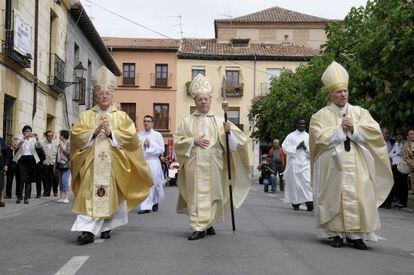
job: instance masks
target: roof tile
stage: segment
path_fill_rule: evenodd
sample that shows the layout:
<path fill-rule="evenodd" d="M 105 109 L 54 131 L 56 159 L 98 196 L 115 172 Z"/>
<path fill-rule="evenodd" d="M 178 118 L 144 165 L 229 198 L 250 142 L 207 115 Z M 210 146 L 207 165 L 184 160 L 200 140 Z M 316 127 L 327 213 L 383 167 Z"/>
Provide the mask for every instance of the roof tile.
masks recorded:
<path fill-rule="evenodd" d="M 260 11 L 246 15 L 229 19 L 218 19 L 214 21 L 217 23 L 272 23 L 325 23 L 333 20 L 305 14 L 275 6 L 271 8 Z"/>
<path fill-rule="evenodd" d="M 249 43 L 249 46 L 245 47 L 234 47 L 231 42 L 222 42 L 215 39 L 183 39 L 181 47 L 178 52 L 178 57 L 193 57 L 218 59 L 236 57 L 241 58 L 258 57 L 274 59 L 280 58 L 285 59 L 309 59 L 314 56 L 319 55 L 320 51 L 304 46 L 291 44 L 259 42 Z"/>

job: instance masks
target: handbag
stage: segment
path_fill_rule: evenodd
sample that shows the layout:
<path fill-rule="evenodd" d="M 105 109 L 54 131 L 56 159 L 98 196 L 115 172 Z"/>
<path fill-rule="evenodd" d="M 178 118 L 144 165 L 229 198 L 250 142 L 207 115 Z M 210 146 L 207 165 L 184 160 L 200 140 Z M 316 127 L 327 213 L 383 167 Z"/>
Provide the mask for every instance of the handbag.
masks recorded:
<path fill-rule="evenodd" d="M 70 160 L 69 160 L 64 163 L 56 163 L 56 169 L 61 170 L 65 169 L 69 169 L 70 167 Z"/>
<path fill-rule="evenodd" d="M 397 169 L 400 173 L 404 174 L 408 174 L 412 171 L 411 170 L 407 162 L 403 159 L 397 164 Z"/>

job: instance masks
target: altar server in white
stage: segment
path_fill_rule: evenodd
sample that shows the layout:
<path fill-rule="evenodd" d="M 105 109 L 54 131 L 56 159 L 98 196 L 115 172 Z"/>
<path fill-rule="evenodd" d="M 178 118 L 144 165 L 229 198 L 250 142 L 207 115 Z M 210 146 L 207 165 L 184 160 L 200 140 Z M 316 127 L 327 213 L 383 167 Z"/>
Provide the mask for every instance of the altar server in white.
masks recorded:
<path fill-rule="evenodd" d="M 143 119 L 144 130 L 139 133 L 139 138 L 142 145 L 143 150 L 145 159 L 150 169 L 154 184 L 151 190 L 149 195 L 146 200 L 142 202 L 139 208 L 138 214 L 150 213 L 151 210 L 157 213 L 158 209 L 158 205 L 160 201 L 164 200 L 164 192 L 163 188 L 164 176 L 159 157 L 165 152 L 163 138 L 161 134 L 153 129 L 153 117 L 149 115 L 145 115 Z"/>
<path fill-rule="evenodd" d="M 297 130 L 289 134 L 283 142 L 282 147 L 287 156 L 287 161 L 284 173 L 284 179 L 286 184 L 285 189 L 285 202 L 291 203 L 294 210 L 299 210 L 300 204 L 305 203 L 308 211 L 313 211 L 313 196 L 310 187 L 310 162 L 309 139 L 309 134 L 305 131 L 306 123 L 304 119 L 299 119 L 297 125 Z"/>

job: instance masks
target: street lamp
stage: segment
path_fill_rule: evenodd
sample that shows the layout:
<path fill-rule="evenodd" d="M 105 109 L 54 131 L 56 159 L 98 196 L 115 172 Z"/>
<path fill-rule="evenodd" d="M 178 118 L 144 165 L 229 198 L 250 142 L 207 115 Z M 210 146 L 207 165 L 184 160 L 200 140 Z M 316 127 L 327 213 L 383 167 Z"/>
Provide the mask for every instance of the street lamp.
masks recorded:
<path fill-rule="evenodd" d="M 64 82 L 65 88 L 71 86 L 71 85 L 80 83 L 82 81 L 80 80 L 84 78 L 84 73 L 85 73 L 87 69 L 83 67 L 82 62 L 78 62 L 80 63 L 74 67 L 75 76 L 77 81 L 71 82 Z"/>
<path fill-rule="evenodd" d="M 84 73 L 86 72 L 86 68 L 83 67 L 82 62 L 78 62 L 80 63 L 74 67 L 75 75 L 77 79 L 78 80 L 84 77 Z"/>

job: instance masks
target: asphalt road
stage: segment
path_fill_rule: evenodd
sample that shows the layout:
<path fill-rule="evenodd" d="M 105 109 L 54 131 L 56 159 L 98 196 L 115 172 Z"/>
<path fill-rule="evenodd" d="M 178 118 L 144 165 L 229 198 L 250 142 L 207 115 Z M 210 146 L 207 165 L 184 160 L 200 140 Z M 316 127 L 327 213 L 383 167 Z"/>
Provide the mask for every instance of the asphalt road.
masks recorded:
<path fill-rule="evenodd" d="M 134 212 L 129 213 L 129 224 L 114 231 L 111 239 L 103 241 L 99 239 L 93 244 L 81 246 L 76 243 L 77 233 L 69 231 L 76 216 L 70 212 L 70 206 L 66 204 L 59 204 L 53 199 L 32 199 L 29 205 L 17 205 L 9 199 L 5 208 L 0 208 L 0 274 L 254 274 L 336 274 L 373 274 L 377 275 L 414 274 L 414 213 L 396 210 L 380 210 L 383 229 L 378 233 L 384 240 L 374 243 L 368 242 L 369 250 L 361 251 L 348 247 L 337 249 L 331 247 L 328 241 L 318 240 L 315 236 L 313 214 L 306 211 L 293 211 L 289 205 L 282 202 L 282 194 L 263 193 L 261 186 L 254 184 L 246 202 L 236 213 L 237 232 L 232 232 L 229 217 L 226 222 L 215 227 L 217 235 L 194 241 L 188 241 L 187 237 L 190 232 L 186 216 L 175 214 L 175 207 L 178 189 L 171 187 L 166 188 L 166 201 L 161 203 L 159 212 L 139 216 Z"/>

